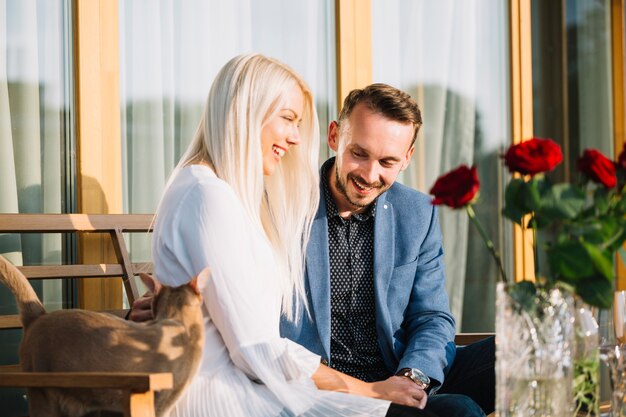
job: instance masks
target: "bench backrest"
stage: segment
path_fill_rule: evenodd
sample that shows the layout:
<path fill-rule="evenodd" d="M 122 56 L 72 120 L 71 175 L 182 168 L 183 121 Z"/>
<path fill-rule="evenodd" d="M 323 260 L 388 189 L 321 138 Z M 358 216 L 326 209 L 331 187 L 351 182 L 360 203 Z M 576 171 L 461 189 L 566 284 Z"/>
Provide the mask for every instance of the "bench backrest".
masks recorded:
<path fill-rule="evenodd" d="M 85 278 L 122 278 L 129 306 L 140 294 L 133 277 L 141 272 L 152 272 L 152 263 L 131 263 L 123 233 L 134 232 L 150 232 L 154 216 L 150 214 L 0 214 L 0 234 L 11 233 L 19 234 L 26 233 L 71 233 L 75 234 L 92 233 L 109 234 L 116 256 L 117 263 L 57 265 L 18 266 L 22 273 L 30 280 Z M 21 323 L 18 315 L 2 315 L 0 319 L 0 330 L 21 328 Z"/>

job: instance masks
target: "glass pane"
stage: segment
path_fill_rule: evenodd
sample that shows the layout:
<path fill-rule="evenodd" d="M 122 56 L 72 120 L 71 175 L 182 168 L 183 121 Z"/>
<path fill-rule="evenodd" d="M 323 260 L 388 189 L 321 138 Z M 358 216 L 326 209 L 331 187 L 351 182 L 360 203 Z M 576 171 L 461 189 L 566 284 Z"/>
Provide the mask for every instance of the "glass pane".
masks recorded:
<path fill-rule="evenodd" d="M 299 72 L 312 89 L 316 102 L 324 144 L 326 127 L 330 118 L 336 114 L 336 103 L 334 17 L 334 1 L 299 2 L 238 0 L 225 2 L 221 0 L 160 1 L 156 4 L 131 0 L 120 3 L 120 31 L 122 122 L 125 213 L 153 213 L 167 178 L 195 133 L 211 83 L 218 70 L 231 58 L 241 53 L 258 52 L 281 60 Z M 130 246 L 134 261 L 150 260 L 150 247 L 145 239 L 132 236 Z"/>
<path fill-rule="evenodd" d="M 598 149 L 608 157 L 613 158 L 613 141 L 611 67 L 611 39 L 610 0 L 568 0 L 564 2 L 545 2 L 536 0 L 532 2 L 533 42 L 533 83 L 534 131 L 536 136 L 549 137 L 561 144 L 564 152 L 564 162 L 553 175 L 560 180 L 576 174 L 576 161 L 586 148 Z"/>
<path fill-rule="evenodd" d="M 61 0 L 40 1 L 4 0 L 0 2 L 0 196 L 0 213 L 59 213 L 71 210 L 73 179 L 71 101 L 71 6 L 69 1 Z M 44 236 L 38 235 L 0 235 L 0 253 L 16 264 L 56 264 L 62 261 L 64 253 L 61 235 Z M 48 310 L 60 309 L 64 304 L 63 283 L 59 280 L 32 283 Z M 18 363 L 17 353 L 22 331 L 3 331 L 0 335 L 0 365 Z M 2 390 L 0 394 L 0 407 L 5 415 L 25 415 L 24 400 L 12 391 Z M 0 314 L 17 314 L 14 296 L 2 286 L 0 290 Z"/>
<path fill-rule="evenodd" d="M 404 172 L 402 180 L 405 184 L 427 193 L 438 176 L 463 164 L 477 166 L 481 184 L 480 198 L 475 210 L 504 259 L 510 259 L 511 246 L 509 232 L 510 225 L 502 221 L 500 214 L 502 197 L 503 171 L 499 156 L 510 141 L 508 61 L 508 10 L 505 2 L 490 0 L 455 1 L 401 0 L 372 0 L 373 74 L 374 81 L 387 83 L 408 92 L 420 105 L 424 122 L 410 168 Z M 440 220 L 443 233 L 447 283 L 451 309 L 461 331 L 494 331 L 495 284 L 498 274 L 496 266 L 475 229 L 469 225 L 466 212 L 441 207 Z"/>

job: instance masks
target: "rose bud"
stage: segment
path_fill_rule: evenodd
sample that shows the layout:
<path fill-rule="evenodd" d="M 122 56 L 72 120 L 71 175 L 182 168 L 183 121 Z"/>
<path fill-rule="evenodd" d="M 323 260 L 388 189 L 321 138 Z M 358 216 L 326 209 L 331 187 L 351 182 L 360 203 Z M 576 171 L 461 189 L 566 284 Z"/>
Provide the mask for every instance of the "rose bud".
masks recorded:
<path fill-rule="evenodd" d="M 510 172 L 517 172 L 523 175 L 533 175 L 551 170 L 562 161 L 562 154 L 560 146 L 550 139 L 534 138 L 511 146 L 504 155 L 505 165 L 509 168 Z"/>
<path fill-rule="evenodd" d="M 443 204 L 453 208 L 460 208 L 472 202 L 475 198 L 479 190 L 479 182 L 476 167 L 469 168 L 466 164 L 461 166 L 438 178 L 430 191 L 434 198 L 431 204 L 438 205 Z"/>
<path fill-rule="evenodd" d="M 579 170 L 593 181 L 601 184 L 607 188 L 612 188 L 616 186 L 617 182 L 615 167 L 614 163 L 603 155 L 602 153 L 594 149 L 586 149 L 581 157 L 577 160 L 577 167 Z"/>

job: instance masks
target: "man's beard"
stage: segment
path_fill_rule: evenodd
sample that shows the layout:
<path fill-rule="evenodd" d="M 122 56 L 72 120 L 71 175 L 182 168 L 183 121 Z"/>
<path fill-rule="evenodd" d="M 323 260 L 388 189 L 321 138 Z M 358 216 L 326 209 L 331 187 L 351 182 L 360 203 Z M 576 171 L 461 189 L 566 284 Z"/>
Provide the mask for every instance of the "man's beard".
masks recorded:
<path fill-rule="evenodd" d="M 347 183 L 343 181 L 339 174 L 338 167 L 335 167 L 336 185 L 337 190 L 343 195 L 348 202 L 353 206 L 361 208 L 365 208 L 369 206 L 384 190 L 384 185 L 382 182 L 378 182 L 371 185 L 369 184 L 361 178 L 353 177 L 359 182 L 366 185 L 371 188 L 380 191 L 374 196 L 372 196 L 370 201 L 366 203 L 357 202 L 350 198 L 347 191 Z M 352 176 L 349 173 L 346 180 L 351 181 Z"/>

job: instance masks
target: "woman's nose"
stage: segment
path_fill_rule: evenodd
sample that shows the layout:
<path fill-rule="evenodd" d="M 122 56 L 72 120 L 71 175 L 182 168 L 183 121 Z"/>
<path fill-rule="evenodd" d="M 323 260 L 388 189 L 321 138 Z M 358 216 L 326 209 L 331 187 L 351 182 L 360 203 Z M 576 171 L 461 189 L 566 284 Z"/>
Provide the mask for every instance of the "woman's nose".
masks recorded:
<path fill-rule="evenodd" d="M 290 145 L 294 146 L 300 144 L 301 140 L 299 128 L 298 126 L 294 127 L 293 132 L 288 136 L 287 141 Z"/>

